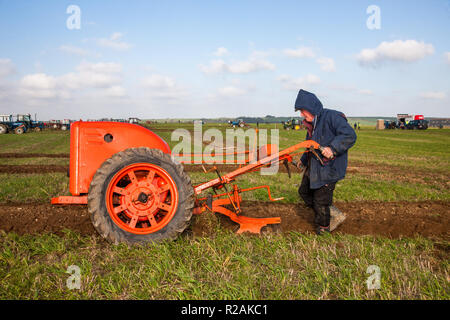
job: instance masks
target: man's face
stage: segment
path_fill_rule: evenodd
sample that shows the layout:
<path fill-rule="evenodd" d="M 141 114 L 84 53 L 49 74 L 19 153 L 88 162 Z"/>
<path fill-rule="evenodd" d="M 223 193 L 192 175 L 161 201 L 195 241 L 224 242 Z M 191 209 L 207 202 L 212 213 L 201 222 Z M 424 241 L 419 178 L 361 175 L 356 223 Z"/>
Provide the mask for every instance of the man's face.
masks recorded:
<path fill-rule="evenodd" d="M 308 111 L 304 109 L 300 109 L 300 113 L 302 117 L 304 117 L 307 122 L 312 122 L 314 119 L 314 115 L 313 115 Z"/>

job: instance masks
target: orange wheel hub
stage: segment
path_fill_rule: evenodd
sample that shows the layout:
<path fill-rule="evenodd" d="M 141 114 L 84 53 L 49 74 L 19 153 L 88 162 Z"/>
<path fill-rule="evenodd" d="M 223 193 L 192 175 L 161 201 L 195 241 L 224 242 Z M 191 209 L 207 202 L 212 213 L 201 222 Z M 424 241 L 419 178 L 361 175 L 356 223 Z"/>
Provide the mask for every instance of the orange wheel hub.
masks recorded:
<path fill-rule="evenodd" d="M 175 183 L 166 170 L 153 164 L 145 163 L 138 163 L 126 167 L 120 170 L 111 180 L 106 193 L 106 201 L 108 212 L 115 224 L 124 230 L 136 234 L 149 234 L 158 231 L 168 224 L 173 217 L 177 209 L 178 201 L 178 192 Z"/>

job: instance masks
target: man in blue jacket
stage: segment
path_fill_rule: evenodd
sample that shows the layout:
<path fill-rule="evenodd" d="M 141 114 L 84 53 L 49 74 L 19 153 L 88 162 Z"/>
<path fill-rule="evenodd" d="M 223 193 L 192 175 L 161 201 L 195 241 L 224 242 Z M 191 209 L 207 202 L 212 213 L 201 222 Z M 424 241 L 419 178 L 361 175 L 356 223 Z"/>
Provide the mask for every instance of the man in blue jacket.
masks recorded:
<path fill-rule="evenodd" d="M 356 133 L 348 123 L 344 114 L 338 111 L 323 108 L 322 103 L 314 94 L 300 89 L 295 104 L 295 111 L 299 110 L 304 118 L 303 122 L 307 130 L 306 139 L 315 141 L 323 147 L 322 152 L 322 160 L 323 164 L 310 152 L 304 153 L 299 164 L 305 170 L 301 184 L 298 191 L 307 206 L 313 208 L 315 215 L 315 221 L 317 234 L 329 233 L 337 227 L 337 225 L 343 221 L 345 217 L 338 209 L 332 206 L 333 200 L 333 193 L 336 183 L 345 177 L 348 159 L 347 151 L 356 143 Z M 334 222 L 330 228 L 330 211 L 333 211 Z"/>

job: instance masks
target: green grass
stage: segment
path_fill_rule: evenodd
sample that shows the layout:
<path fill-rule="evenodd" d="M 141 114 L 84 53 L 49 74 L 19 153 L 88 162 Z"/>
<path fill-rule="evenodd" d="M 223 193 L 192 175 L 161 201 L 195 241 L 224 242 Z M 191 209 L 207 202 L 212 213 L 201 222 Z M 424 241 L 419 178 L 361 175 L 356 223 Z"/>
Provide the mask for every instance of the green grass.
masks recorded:
<path fill-rule="evenodd" d="M 113 246 L 96 236 L 82 236 L 68 230 L 64 237 L 51 234 L 19 236 L 13 233 L 0 233 L 0 299 L 449 299 L 448 272 L 448 241 L 422 238 L 396 239 L 340 235 L 319 238 L 314 235 L 294 233 L 280 235 L 240 236 L 227 232 L 218 227 L 214 236 L 193 238 L 185 233 L 177 241 L 139 247 Z M 336 186 L 335 201 L 373 200 L 384 201 L 450 200 L 449 176 L 450 162 L 450 130 L 402 131 L 376 131 L 367 126 L 357 132 L 358 141 L 349 154 L 350 165 L 362 169 L 351 172 Z M 0 174 L 0 202 L 48 202 L 52 196 L 68 194 L 68 179 L 64 173 L 48 174 Z M 45 132 L 21 135 L 0 135 L 0 153 L 13 152 L 40 153 L 69 153 L 69 134 L 60 132 Z M 284 172 L 271 177 L 252 173 L 240 177 L 237 181 L 242 188 L 265 184 L 270 185 L 274 197 L 285 196 L 284 202 L 298 202 L 297 192 L 300 176 L 295 173 L 290 181 Z M 28 158 L 18 159 L 0 159 L 0 164 L 67 164 L 69 159 Z M 81 270 L 81 290 L 70 290 L 66 287 L 67 269 L 69 265 L 78 265 Z M 378 265 L 381 270 L 381 289 L 368 290 L 365 282 L 369 276 L 366 272 L 368 265 Z M 284 148 L 304 140 L 305 131 L 280 131 L 280 146 Z M 179 128 L 179 123 L 149 125 L 172 146 L 169 129 Z M 268 200 L 265 190 L 243 194 L 243 198 L 249 200 Z M 196 172 L 189 174 L 195 183 L 216 177 L 213 173 L 205 174 Z M 261 128 L 275 128 L 275 125 L 262 125 Z M 215 216 L 203 216 L 194 218 L 211 219 Z M 189 130 L 193 125 L 182 125 Z M 228 127 L 221 125 L 222 132 Z"/>
<path fill-rule="evenodd" d="M 68 194 L 69 180 L 66 174 L 62 173 L 49 173 L 47 174 L 0 174 L 0 202 L 49 202 L 52 197 Z"/>
<path fill-rule="evenodd" d="M 63 238 L 52 235 L 19 237 L 13 234 L 2 234 L 0 239 L 0 299 L 369 299 L 448 299 L 448 260 L 436 260 L 434 256 L 435 247 L 431 241 L 424 239 L 392 240 L 366 237 L 341 236 L 318 238 L 314 235 L 293 233 L 282 236 L 242 236 L 220 231 L 215 238 L 192 238 L 185 236 L 176 241 L 141 247 L 111 246 L 96 238 L 83 238 L 69 231 Z M 81 268 L 81 290 L 69 290 L 65 284 L 69 276 L 66 271 L 71 264 Z M 381 289 L 368 290 L 366 283 L 369 276 L 366 272 L 369 265 L 378 265 L 381 271 Z"/>
<path fill-rule="evenodd" d="M 69 132 L 55 131 L 43 131 L 37 133 L 33 132 L 20 135 L 12 134 L 6 134 L 0 135 L 0 153 L 49 153 L 53 154 L 60 153 L 69 153 L 69 147 L 70 136 Z"/>
<path fill-rule="evenodd" d="M 38 157 L 34 157 L 32 158 L 0 158 L 0 165 L 57 165 L 68 166 L 69 164 L 69 158 L 60 158 Z"/>

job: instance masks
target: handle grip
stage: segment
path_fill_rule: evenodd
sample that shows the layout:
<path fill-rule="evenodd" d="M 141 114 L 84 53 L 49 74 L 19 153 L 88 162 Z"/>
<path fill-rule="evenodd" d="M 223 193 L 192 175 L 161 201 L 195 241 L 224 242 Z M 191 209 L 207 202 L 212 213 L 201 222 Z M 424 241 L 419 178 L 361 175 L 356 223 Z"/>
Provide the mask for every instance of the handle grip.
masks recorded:
<path fill-rule="evenodd" d="M 321 146 L 319 146 L 319 151 L 320 149 L 321 153 L 324 151 L 325 147 Z M 328 159 L 332 159 L 335 158 L 334 152 L 331 158 Z"/>

